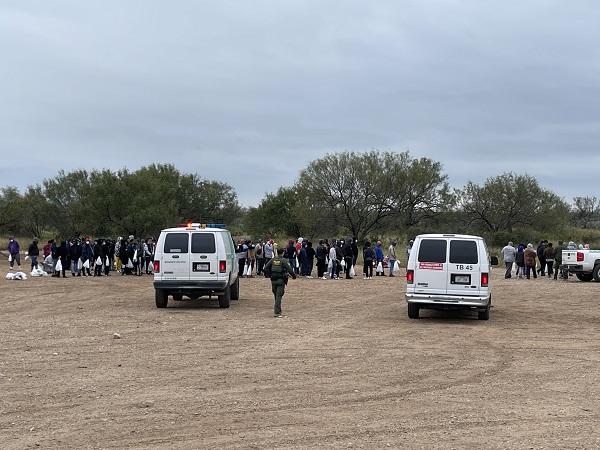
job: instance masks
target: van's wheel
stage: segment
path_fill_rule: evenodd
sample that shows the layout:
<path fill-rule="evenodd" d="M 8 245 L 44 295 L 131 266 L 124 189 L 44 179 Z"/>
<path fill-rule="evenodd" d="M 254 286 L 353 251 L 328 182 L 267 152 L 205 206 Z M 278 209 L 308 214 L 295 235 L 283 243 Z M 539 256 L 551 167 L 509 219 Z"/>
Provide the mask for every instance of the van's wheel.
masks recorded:
<path fill-rule="evenodd" d="M 231 286 L 231 299 L 234 300 L 238 300 L 239 298 L 239 275 L 236 279 L 236 280 Z"/>
<path fill-rule="evenodd" d="M 481 320 L 489 320 L 490 312 L 490 304 L 488 303 L 487 307 L 482 311 L 478 311 L 478 319 Z"/>
<path fill-rule="evenodd" d="M 156 307 L 159 308 L 166 308 L 168 303 L 168 297 L 165 291 L 160 289 L 155 289 L 155 299 Z"/>
<path fill-rule="evenodd" d="M 587 282 L 592 281 L 593 278 L 594 280 L 594 277 L 592 273 L 576 273 L 576 277 L 581 281 Z"/>
<path fill-rule="evenodd" d="M 600 282 L 600 264 L 599 264 L 595 266 L 592 272 L 593 277 L 596 282 Z"/>
<path fill-rule="evenodd" d="M 229 308 L 230 304 L 231 296 L 231 285 L 228 285 L 225 289 L 223 293 L 218 297 L 219 303 L 219 307 L 222 308 Z"/>
<path fill-rule="evenodd" d="M 420 309 L 418 305 L 413 303 L 409 303 L 408 306 L 408 317 L 411 319 L 415 319 L 419 318 L 419 311 Z"/>

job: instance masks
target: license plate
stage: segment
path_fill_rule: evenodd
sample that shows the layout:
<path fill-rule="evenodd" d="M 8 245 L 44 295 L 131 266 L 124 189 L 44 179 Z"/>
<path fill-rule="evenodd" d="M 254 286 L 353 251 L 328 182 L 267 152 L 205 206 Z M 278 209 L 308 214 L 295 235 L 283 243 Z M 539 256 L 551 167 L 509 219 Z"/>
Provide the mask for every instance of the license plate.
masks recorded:
<path fill-rule="evenodd" d="M 193 264 L 193 271 L 200 272 L 208 272 L 210 269 L 210 264 L 208 263 L 202 263 L 196 262 L 194 263 Z"/>
<path fill-rule="evenodd" d="M 453 283 L 458 284 L 470 284 L 470 275 L 453 275 Z"/>

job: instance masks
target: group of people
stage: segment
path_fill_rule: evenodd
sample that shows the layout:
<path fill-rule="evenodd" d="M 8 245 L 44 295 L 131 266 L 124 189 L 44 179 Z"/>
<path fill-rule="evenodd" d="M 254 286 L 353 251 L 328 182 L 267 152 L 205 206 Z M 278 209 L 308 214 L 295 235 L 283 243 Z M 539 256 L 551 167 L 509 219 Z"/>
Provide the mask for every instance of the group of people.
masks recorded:
<path fill-rule="evenodd" d="M 345 279 L 352 279 L 356 274 L 355 268 L 359 255 L 358 240 L 355 236 L 348 239 L 332 239 L 330 244 L 329 239 L 320 239 L 315 247 L 311 241 L 300 237 L 295 241 L 290 238 L 285 246 L 279 246 L 272 238 L 265 241 L 259 239 L 255 244 L 250 240 L 240 239 L 234 243 L 239 266 L 239 277 L 252 277 L 256 266 L 256 275 L 270 278 L 274 300 L 274 317 L 283 318 L 281 305 L 288 279 L 298 277 L 313 278 L 312 274 L 316 263 L 318 279 L 338 280 L 343 270 Z M 382 243 L 379 239 L 376 244 L 366 241 L 362 249 L 363 263 L 363 278 L 372 280 L 374 268 L 377 276 L 386 276 L 385 269 L 389 269 L 389 277 L 395 277 L 394 272 L 398 270 L 398 261 L 395 239 L 391 241 L 386 253 L 382 247 Z M 407 259 L 412 249 L 412 239 L 406 248 Z"/>
<path fill-rule="evenodd" d="M 283 257 L 287 259 L 295 275 L 307 278 L 313 278 L 313 273 L 316 261 L 317 279 L 339 279 L 343 270 L 344 279 L 352 279 L 357 273 L 356 266 L 359 255 L 358 239 L 354 237 L 338 239 L 320 239 L 315 247 L 312 241 L 301 237 L 296 240 L 289 239 L 286 245 L 281 247 Z M 234 243 L 238 260 L 240 277 L 250 277 L 263 275 L 264 266 L 272 258 L 277 255 L 278 245 L 273 239 L 264 240 L 260 239 L 254 243 L 250 240 L 240 239 Z M 399 260 L 396 247 L 398 242 L 392 239 L 386 252 L 380 239 L 374 244 L 367 241 L 362 248 L 363 264 L 362 270 L 363 278 L 372 279 L 374 271 L 376 276 L 387 276 L 394 277 L 399 265 Z M 406 258 L 410 255 L 413 242 L 411 239 L 406 248 Z M 387 268 L 390 275 L 385 274 Z"/>
<path fill-rule="evenodd" d="M 131 235 L 127 238 L 120 237 L 115 241 L 109 238 L 99 238 L 91 241 L 89 237 L 78 237 L 65 239 L 58 245 L 56 239 L 50 239 L 39 251 L 39 238 L 34 238 L 28 248 L 26 258 L 31 261 L 31 271 L 41 268 L 53 277 L 66 278 L 69 271 L 72 277 L 103 276 L 109 276 L 111 271 L 115 270 L 123 275 L 133 275 L 152 274 L 155 245 L 152 237 L 142 240 L 138 239 Z M 14 237 L 10 235 L 8 244 L 9 262 L 9 270 L 13 270 L 16 262 L 18 270 L 21 270 L 21 249 L 19 243 Z"/>
<path fill-rule="evenodd" d="M 575 249 L 579 247 L 572 240 L 565 244 L 562 240 L 558 240 L 556 246 L 544 238 L 535 249 L 533 243 L 524 244 L 520 244 L 515 248 L 513 242 L 508 242 L 508 244 L 502 248 L 501 254 L 506 266 L 505 279 L 512 278 L 513 266 L 516 266 L 515 277 L 521 279 L 525 278 L 527 279 L 547 276 L 556 280 L 560 277 L 564 279 L 568 278 L 568 273 L 560 269 L 562 262 L 562 250 Z M 589 248 L 589 245 L 580 244 L 579 248 Z"/>

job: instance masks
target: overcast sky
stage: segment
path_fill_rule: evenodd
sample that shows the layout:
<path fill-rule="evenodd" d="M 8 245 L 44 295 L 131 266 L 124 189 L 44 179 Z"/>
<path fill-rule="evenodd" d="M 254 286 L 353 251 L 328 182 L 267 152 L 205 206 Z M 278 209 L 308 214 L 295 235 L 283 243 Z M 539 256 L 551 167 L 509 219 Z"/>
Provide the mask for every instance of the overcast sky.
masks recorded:
<path fill-rule="evenodd" d="M 243 206 L 257 206 L 265 194 L 293 185 L 301 169 L 327 153 L 346 151 L 409 151 L 414 158 L 428 157 L 443 164 L 451 186 L 461 188 L 470 180 L 482 185 L 486 179 L 510 171 L 534 176 L 543 188 L 550 189 L 571 204 L 573 196 L 599 196 L 600 151 L 600 2 L 596 0 L 553 1 L 391 0 L 246 0 L 242 1 L 160 0 L 2 0 L 0 8 L 0 186 L 16 186 L 21 190 L 56 176 L 59 170 L 140 168 L 151 163 L 172 163 L 181 171 L 233 186 Z"/>

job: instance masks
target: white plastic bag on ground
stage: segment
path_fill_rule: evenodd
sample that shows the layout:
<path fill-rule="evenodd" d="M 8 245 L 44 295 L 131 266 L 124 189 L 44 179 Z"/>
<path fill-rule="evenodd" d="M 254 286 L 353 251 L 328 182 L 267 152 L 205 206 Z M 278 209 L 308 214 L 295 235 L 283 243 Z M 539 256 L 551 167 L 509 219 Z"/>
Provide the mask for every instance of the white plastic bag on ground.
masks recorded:
<path fill-rule="evenodd" d="M 6 278 L 7 280 L 11 280 L 14 279 L 14 273 L 10 273 L 10 272 L 6 274 Z"/>
<path fill-rule="evenodd" d="M 37 277 L 41 277 L 49 275 L 42 269 L 41 269 L 38 267 L 30 272 L 30 276 Z"/>
<path fill-rule="evenodd" d="M 16 280 L 26 280 L 27 278 L 26 274 L 23 272 L 16 272 L 14 275 L 13 279 Z"/>

